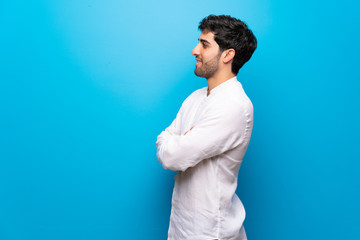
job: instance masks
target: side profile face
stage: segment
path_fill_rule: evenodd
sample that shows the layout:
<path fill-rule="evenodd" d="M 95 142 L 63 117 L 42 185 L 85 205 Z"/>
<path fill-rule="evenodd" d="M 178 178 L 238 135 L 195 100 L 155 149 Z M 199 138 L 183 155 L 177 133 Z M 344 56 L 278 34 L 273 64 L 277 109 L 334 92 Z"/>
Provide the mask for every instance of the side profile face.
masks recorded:
<path fill-rule="evenodd" d="M 219 46 L 214 39 L 214 34 L 209 31 L 203 30 L 199 38 L 199 42 L 192 51 L 192 55 L 196 56 L 196 64 L 195 75 L 206 78 L 207 79 L 213 76 L 218 70 L 219 66 L 219 62 L 221 54 Z"/>

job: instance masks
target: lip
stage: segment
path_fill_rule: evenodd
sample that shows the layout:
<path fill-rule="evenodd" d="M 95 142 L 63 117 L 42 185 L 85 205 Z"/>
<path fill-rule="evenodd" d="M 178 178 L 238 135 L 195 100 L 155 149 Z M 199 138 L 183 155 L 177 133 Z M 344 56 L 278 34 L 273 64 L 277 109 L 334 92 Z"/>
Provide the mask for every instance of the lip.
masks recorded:
<path fill-rule="evenodd" d="M 201 64 L 201 60 L 197 58 L 196 59 L 197 63 L 196 61 L 196 66 L 200 65 Z"/>

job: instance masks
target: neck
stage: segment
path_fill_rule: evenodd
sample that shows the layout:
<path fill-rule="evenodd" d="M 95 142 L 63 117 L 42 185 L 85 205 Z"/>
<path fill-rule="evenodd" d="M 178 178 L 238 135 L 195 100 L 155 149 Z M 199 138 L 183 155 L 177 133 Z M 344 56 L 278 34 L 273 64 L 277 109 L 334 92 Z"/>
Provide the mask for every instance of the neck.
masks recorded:
<path fill-rule="evenodd" d="M 207 79 L 208 87 L 208 94 L 206 95 L 209 95 L 211 90 L 218 86 L 224 82 L 236 76 L 236 75 L 231 72 L 224 74 L 218 73 L 211 77 Z"/>

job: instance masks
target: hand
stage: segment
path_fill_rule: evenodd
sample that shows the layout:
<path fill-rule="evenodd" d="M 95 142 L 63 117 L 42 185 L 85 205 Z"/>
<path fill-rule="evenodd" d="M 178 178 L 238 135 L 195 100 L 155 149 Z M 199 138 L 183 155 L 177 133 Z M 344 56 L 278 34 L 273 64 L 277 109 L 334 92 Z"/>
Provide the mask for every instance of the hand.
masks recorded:
<path fill-rule="evenodd" d="M 192 127 L 187 131 L 183 134 L 185 135 L 191 130 L 195 127 L 194 126 Z"/>

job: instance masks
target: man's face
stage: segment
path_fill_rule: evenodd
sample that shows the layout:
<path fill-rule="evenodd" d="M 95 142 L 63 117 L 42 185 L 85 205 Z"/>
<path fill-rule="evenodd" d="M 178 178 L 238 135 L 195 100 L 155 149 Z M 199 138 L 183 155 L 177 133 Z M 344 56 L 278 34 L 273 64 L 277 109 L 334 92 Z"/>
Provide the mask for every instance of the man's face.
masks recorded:
<path fill-rule="evenodd" d="M 221 54 L 219 46 L 214 39 L 214 33 L 204 30 L 201 34 L 199 38 L 199 42 L 192 51 L 192 55 L 196 57 L 197 62 L 196 63 L 195 75 L 206 78 L 207 79 L 211 77 L 218 71 L 219 65 L 219 61 Z"/>

